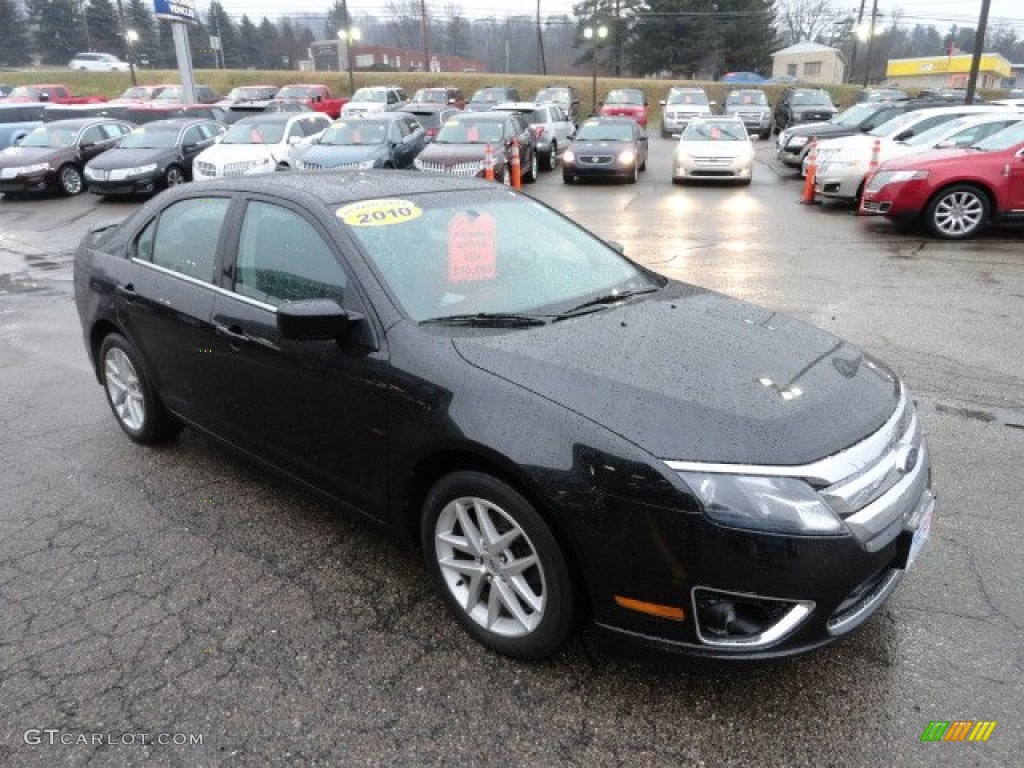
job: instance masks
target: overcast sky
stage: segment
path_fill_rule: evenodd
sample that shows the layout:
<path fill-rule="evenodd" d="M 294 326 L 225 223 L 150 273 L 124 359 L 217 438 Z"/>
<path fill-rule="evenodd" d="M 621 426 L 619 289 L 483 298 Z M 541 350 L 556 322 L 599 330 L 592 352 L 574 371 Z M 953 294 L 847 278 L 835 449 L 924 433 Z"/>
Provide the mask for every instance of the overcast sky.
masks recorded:
<path fill-rule="evenodd" d="M 887 21 L 893 9 L 903 9 L 905 24 L 933 25 L 943 30 L 955 22 L 961 26 L 976 26 L 982 0 L 878 0 L 880 18 Z M 444 18 L 452 6 L 460 7 L 465 15 L 474 17 L 536 14 L 536 0 L 425 0 L 429 14 Z M 233 16 L 248 14 L 252 17 L 275 16 L 282 14 L 323 13 L 331 4 L 333 0 L 289 0 L 286 4 L 276 0 L 220 0 L 227 12 Z M 1011 23 L 1024 37 L 1024 0 L 991 0 L 990 24 Z M 389 0 L 349 0 L 348 5 L 352 15 L 371 14 L 381 17 L 391 16 Z M 571 11 L 573 0 L 541 0 L 542 15 L 551 15 Z M 836 7 L 849 9 L 855 15 L 860 5 L 859 0 L 835 0 Z M 867 0 L 865 16 L 869 16 L 873 0 Z M 393 4 L 404 8 L 409 0 L 397 0 Z M 208 4 L 205 0 L 197 0 L 197 5 L 202 7 Z M 776 0 L 780 4 L 786 0 Z"/>

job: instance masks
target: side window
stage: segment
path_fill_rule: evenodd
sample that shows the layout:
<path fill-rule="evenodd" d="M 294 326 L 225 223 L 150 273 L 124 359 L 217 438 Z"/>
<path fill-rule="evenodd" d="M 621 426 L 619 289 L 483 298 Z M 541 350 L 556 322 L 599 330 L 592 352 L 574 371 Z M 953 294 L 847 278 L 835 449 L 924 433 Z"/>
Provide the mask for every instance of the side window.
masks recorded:
<path fill-rule="evenodd" d="M 104 140 L 114 139 L 118 139 L 122 137 L 126 131 L 125 127 L 120 124 L 111 123 L 100 126 L 102 131 Z"/>
<path fill-rule="evenodd" d="M 157 222 L 151 252 L 152 263 L 199 280 L 212 282 L 216 252 L 223 223 L 230 204 L 230 198 L 193 198 L 180 201 L 164 209 Z M 138 245 L 139 257 L 143 258 L 141 251 L 145 231 Z"/>
<path fill-rule="evenodd" d="M 291 210 L 267 203 L 253 201 L 247 206 L 239 244 L 235 274 L 235 293 L 276 306 L 288 301 L 321 298 L 334 299 L 340 303 L 343 297 L 347 279 L 333 252 L 311 223 Z"/>
<path fill-rule="evenodd" d="M 83 145 L 95 144 L 104 140 L 104 136 L 101 130 L 101 126 L 97 125 L 89 128 L 83 132 L 80 144 Z"/>
<path fill-rule="evenodd" d="M 203 138 L 200 126 L 190 126 L 185 132 L 183 136 L 182 143 L 184 145 L 194 145 L 200 143 Z"/>
<path fill-rule="evenodd" d="M 288 131 L 287 138 L 290 139 L 294 137 L 302 138 L 305 135 L 302 127 L 302 121 L 296 120 L 291 125 Z"/>
<path fill-rule="evenodd" d="M 153 219 L 146 227 L 136 241 L 135 256 L 140 259 L 151 262 L 153 254 L 153 246 L 156 230 L 156 219 Z"/>

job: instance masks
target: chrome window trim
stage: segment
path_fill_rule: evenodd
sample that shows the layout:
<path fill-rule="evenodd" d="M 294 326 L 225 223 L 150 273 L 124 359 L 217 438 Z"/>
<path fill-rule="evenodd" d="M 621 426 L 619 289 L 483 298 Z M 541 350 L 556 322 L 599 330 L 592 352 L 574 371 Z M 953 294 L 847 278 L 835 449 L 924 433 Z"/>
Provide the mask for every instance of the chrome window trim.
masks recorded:
<path fill-rule="evenodd" d="M 907 388 L 901 384 L 899 399 L 892 414 L 882 427 L 867 437 L 846 449 L 814 462 L 800 465 L 764 465 L 666 460 L 665 464 L 674 471 L 762 476 L 801 478 L 818 487 L 831 486 L 868 468 L 882 456 L 899 436 L 898 430 L 907 408 L 912 408 Z"/>
<path fill-rule="evenodd" d="M 168 268 L 142 259 L 136 256 L 132 256 L 131 261 L 138 265 L 152 269 L 166 275 L 176 277 L 195 285 L 210 289 L 217 293 L 272 312 L 276 314 L 278 307 L 247 297 L 209 282 L 203 281 Z"/>

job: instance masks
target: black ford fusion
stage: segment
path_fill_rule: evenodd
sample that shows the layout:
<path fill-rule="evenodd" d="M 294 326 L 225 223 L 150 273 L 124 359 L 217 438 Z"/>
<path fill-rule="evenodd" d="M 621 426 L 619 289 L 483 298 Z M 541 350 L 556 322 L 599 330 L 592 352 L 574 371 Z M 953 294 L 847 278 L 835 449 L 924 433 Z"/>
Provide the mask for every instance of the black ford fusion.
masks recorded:
<path fill-rule="evenodd" d="M 115 147 L 91 160 L 85 167 L 84 174 L 91 192 L 101 195 L 122 195 L 153 192 L 183 183 L 192 178 L 192 165 L 195 158 L 202 150 L 212 145 L 226 129 L 223 124 L 210 120 L 187 118 L 179 118 L 153 122 L 135 128 L 121 139 Z"/>
<path fill-rule="evenodd" d="M 97 226 L 82 242 L 75 262 L 75 296 L 89 355 L 119 426 L 136 443 L 155 443 L 189 425 L 421 544 L 432 579 L 458 621 L 482 644 L 504 654 L 534 660 L 554 653 L 581 617 L 616 636 L 694 654 L 731 659 L 790 655 L 813 648 L 850 632 L 876 611 L 897 586 L 927 537 L 935 507 L 928 452 L 909 391 L 891 370 L 845 341 L 770 311 L 652 273 L 568 219 L 523 194 L 468 178 L 365 172 L 268 175 L 180 186 L 159 195 L 121 223 Z"/>
<path fill-rule="evenodd" d="M 646 132 L 630 117 L 597 117 L 588 119 L 579 127 L 572 141 L 563 153 L 562 162 L 563 183 L 570 184 L 586 178 L 615 178 L 636 184 L 640 172 L 646 169 L 649 142 Z"/>
<path fill-rule="evenodd" d="M 312 143 L 295 151 L 295 168 L 302 170 L 337 169 L 359 169 L 388 168 L 403 169 L 412 167 L 413 161 L 426 145 L 427 139 L 425 130 L 412 115 L 400 112 L 386 112 L 346 117 L 337 120 Z"/>

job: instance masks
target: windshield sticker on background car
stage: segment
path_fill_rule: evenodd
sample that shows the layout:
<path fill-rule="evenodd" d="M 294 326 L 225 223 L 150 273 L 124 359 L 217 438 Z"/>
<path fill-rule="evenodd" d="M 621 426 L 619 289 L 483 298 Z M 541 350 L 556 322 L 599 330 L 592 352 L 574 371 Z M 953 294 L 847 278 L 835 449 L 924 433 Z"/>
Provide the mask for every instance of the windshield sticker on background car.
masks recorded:
<path fill-rule="evenodd" d="M 345 224 L 355 227 L 385 226 L 407 222 L 419 218 L 423 212 L 416 204 L 410 201 L 399 199 L 379 199 L 358 202 L 337 209 L 336 214 Z"/>
<path fill-rule="evenodd" d="M 460 212 L 449 221 L 448 231 L 447 280 L 452 283 L 493 280 L 497 273 L 496 223 L 494 217 L 488 214 L 477 214 L 473 212 Z"/>

